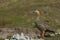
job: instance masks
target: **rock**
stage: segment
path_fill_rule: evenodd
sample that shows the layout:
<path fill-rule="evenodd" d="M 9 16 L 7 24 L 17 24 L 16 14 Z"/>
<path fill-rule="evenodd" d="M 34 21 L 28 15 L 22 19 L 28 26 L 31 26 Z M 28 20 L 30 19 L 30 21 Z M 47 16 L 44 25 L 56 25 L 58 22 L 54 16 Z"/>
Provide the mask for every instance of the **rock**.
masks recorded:
<path fill-rule="evenodd" d="M 4 40 L 8 40 L 10 39 L 6 39 Z"/>
<path fill-rule="evenodd" d="M 55 34 L 50 34 L 50 36 L 55 36 Z"/>

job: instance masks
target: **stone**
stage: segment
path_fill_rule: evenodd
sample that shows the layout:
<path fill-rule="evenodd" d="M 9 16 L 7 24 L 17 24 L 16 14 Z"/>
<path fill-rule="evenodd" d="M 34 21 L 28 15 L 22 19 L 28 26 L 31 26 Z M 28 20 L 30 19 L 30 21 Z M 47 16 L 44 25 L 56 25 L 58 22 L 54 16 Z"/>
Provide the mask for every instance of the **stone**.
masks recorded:
<path fill-rule="evenodd" d="M 19 33 L 15 34 L 14 34 L 10 40 L 30 40 L 30 37 L 26 35 L 23 34 L 25 33 L 17 34 Z"/>
<path fill-rule="evenodd" d="M 8 40 L 10 39 L 6 39 L 4 40 Z"/>

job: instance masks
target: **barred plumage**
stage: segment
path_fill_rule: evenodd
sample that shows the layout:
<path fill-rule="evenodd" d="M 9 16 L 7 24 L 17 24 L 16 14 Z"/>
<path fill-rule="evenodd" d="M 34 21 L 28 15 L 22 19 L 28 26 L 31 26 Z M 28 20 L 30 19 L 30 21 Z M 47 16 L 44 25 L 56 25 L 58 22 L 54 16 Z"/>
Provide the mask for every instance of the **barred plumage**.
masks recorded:
<path fill-rule="evenodd" d="M 55 33 L 54 29 L 53 31 L 51 27 L 48 23 L 46 23 L 42 22 L 39 18 L 40 17 L 40 13 L 39 10 L 36 10 L 35 13 L 36 13 L 35 24 L 36 28 L 38 28 L 39 29 L 41 33 L 41 36 L 43 39 L 46 32 L 50 32 Z"/>

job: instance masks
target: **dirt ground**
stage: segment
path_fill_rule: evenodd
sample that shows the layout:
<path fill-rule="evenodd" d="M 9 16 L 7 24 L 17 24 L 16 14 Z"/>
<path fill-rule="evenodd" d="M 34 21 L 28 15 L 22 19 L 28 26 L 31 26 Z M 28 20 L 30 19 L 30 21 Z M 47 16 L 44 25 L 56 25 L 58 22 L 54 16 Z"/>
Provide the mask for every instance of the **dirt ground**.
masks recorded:
<path fill-rule="evenodd" d="M 40 35 L 40 31 L 37 29 L 36 28 L 34 29 L 22 27 L 18 27 L 20 28 L 0 28 L 0 38 L 8 38 L 6 37 L 14 34 L 18 32 L 19 33 L 24 32 L 22 33 L 29 34 L 31 36 L 36 36 Z M 54 37 L 45 38 L 45 40 L 57 40 L 58 39 L 59 40 L 60 39 L 60 35 L 57 35 Z M 60 29 L 58 29 L 57 32 L 60 32 Z"/>
<path fill-rule="evenodd" d="M 5 38 L 10 35 L 14 35 L 13 34 L 18 32 L 19 33 L 24 32 L 22 33 L 28 34 L 32 35 L 30 34 L 34 35 L 33 34 L 39 35 L 40 32 L 38 31 L 40 30 L 28 28 L 21 27 L 19 28 L 0 28 L 0 38 Z"/>

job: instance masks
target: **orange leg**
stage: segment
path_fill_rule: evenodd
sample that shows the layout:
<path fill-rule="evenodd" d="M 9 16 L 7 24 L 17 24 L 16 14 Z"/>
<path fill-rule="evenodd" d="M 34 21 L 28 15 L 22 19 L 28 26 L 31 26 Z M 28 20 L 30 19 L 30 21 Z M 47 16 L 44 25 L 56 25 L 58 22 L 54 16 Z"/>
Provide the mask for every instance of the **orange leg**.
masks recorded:
<path fill-rule="evenodd" d="M 44 32 L 43 30 L 41 35 L 44 40 L 45 30 Z"/>

